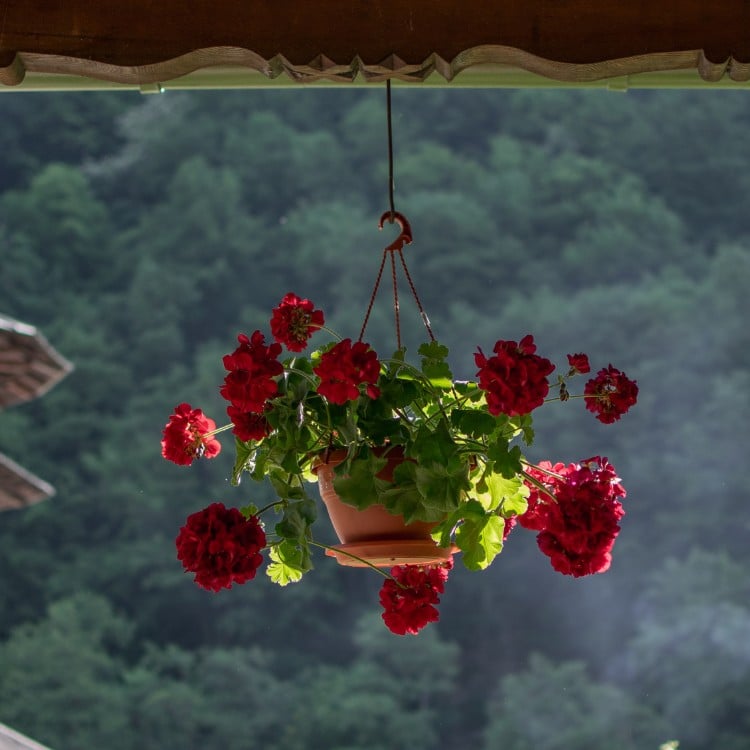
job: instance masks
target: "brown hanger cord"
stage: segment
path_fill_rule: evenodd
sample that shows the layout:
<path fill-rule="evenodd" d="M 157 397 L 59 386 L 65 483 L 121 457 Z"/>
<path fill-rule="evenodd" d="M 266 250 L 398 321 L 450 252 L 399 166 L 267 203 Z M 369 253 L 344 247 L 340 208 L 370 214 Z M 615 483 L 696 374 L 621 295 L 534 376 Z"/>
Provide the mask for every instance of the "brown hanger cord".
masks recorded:
<path fill-rule="evenodd" d="M 379 269 L 366 312 L 358 340 L 362 342 L 382 277 L 387 253 L 391 254 L 391 271 L 393 287 L 395 324 L 398 350 L 402 348 L 400 324 L 400 311 L 396 267 L 394 253 L 398 252 L 410 289 L 418 308 L 423 323 L 432 342 L 436 340 L 410 274 L 402 250 L 404 244 L 409 244 L 412 240 L 410 227 L 405 217 L 395 211 L 392 122 L 391 89 L 391 82 L 388 78 L 386 85 L 388 151 L 389 173 L 388 182 L 390 210 L 382 216 L 379 225 L 381 230 L 386 217 L 390 223 L 398 222 L 403 231 L 396 240 L 384 249 Z"/>

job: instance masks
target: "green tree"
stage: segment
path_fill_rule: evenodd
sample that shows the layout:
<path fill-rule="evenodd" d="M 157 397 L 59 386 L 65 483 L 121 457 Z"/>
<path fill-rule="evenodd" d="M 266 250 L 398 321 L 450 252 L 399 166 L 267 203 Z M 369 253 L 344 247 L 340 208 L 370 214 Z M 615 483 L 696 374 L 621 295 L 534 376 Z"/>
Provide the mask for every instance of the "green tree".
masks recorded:
<path fill-rule="evenodd" d="M 0 720 L 61 749 L 104 746 L 116 749 L 131 747 L 127 732 L 126 697 L 122 682 L 122 654 L 133 632 L 127 620 L 116 614 L 105 599 L 84 591 L 51 604 L 44 620 L 17 626 L 0 646 Z"/>
<path fill-rule="evenodd" d="M 532 655 L 528 670 L 503 677 L 496 693 L 488 703 L 488 719 L 484 746 L 486 750 L 618 750 L 640 750 L 651 747 L 656 748 L 666 737 L 663 723 L 644 707 L 637 704 L 625 693 L 615 686 L 593 681 L 582 663 L 571 662 L 555 665 L 539 655 Z"/>
<path fill-rule="evenodd" d="M 359 622 L 354 638 L 360 653 L 350 664 L 339 666 L 319 666 L 303 673 L 295 682 L 291 711 L 277 746 L 281 750 L 314 749 L 339 750 L 397 750 L 409 748 L 432 749 L 439 745 L 438 725 L 441 721 L 440 711 L 452 691 L 458 653 L 456 646 L 440 639 L 435 630 L 427 631 L 418 639 L 398 639 L 369 617 Z"/>
<path fill-rule="evenodd" d="M 750 679 L 750 655 L 746 635 L 750 630 L 750 588 L 744 568 L 720 552 L 709 553 L 695 549 L 682 559 L 670 559 L 653 576 L 638 605 L 639 626 L 635 637 L 629 644 L 624 658 L 631 683 L 649 694 L 651 703 L 663 714 L 687 745 L 699 747 L 720 747 L 719 739 L 730 747 L 739 747 L 747 738 L 747 720 L 741 709 Z"/>

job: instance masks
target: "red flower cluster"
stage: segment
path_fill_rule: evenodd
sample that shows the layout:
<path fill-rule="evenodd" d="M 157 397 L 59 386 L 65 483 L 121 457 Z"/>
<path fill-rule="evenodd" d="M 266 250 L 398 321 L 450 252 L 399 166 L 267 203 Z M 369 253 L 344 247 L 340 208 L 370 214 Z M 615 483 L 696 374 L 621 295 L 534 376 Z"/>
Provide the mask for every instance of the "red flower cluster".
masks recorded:
<path fill-rule="evenodd" d="M 193 409 L 190 404 L 182 403 L 176 407 L 163 431 L 163 438 L 161 442 L 162 456 L 167 459 L 179 465 L 189 465 L 198 457 L 212 458 L 218 455 L 221 449 L 221 445 L 215 437 L 206 435 L 216 429 L 215 421 L 204 415 L 201 409 Z"/>
<path fill-rule="evenodd" d="M 379 377 L 380 367 L 376 352 L 367 344 L 359 341 L 353 344 L 350 338 L 341 341 L 322 355 L 319 364 L 312 370 L 322 379 L 316 391 L 327 398 L 330 402 L 341 405 L 358 397 L 360 384 L 366 384 L 366 392 L 369 397 L 374 399 L 379 397 L 380 391 L 375 385 Z"/>
<path fill-rule="evenodd" d="M 547 376 L 556 368 L 549 360 L 535 354 L 536 348 L 532 335 L 527 335 L 518 344 L 514 341 L 497 341 L 494 347 L 495 356 L 488 359 L 480 348 L 475 355 L 475 362 L 478 368 L 479 387 L 487 392 L 487 402 L 490 413 L 497 416 L 502 413 L 511 416 L 527 414 L 542 404 L 549 391 Z"/>
<path fill-rule="evenodd" d="M 587 382 L 584 389 L 584 399 L 587 409 L 596 415 L 597 419 L 602 423 L 609 424 L 620 419 L 637 401 L 638 389 L 636 382 L 631 380 L 623 373 L 610 364 L 607 368 L 601 369 L 596 376 Z"/>
<path fill-rule="evenodd" d="M 217 592 L 222 588 L 231 588 L 232 583 L 240 584 L 253 579 L 263 559 L 260 552 L 266 546 L 266 536 L 256 516 L 246 519 L 238 509 L 225 507 L 223 503 L 213 503 L 206 508 L 189 516 L 176 539 L 177 555 L 186 570 L 195 573 L 195 582 L 203 588 Z"/>
<path fill-rule="evenodd" d="M 547 471 L 529 470 L 530 475 L 543 485 L 555 498 L 556 502 L 534 484 L 528 483 L 530 490 L 528 511 L 517 519 L 523 527 L 539 531 L 537 542 L 540 550 L 550 558 L 553 568 L 561 573 L 577 577 L 606 571 L 611 565 L 611 551 L 620 529 L 619 522 L 625 513 L 619 499 L 626 494 L 614 469 L 606 458 L 594 457 L 578 464 L 563 465 L 544 462 L 539 466 Z M 557 476 L 549 475 L 550 470 Z"/>
<path fill-rule="evenodd" d="M 390 572 L 394 579 L 386 579 L 380 591 L 380 602 L 384 609 L 382 617 L 387 627 L 394 633 L 400 635 L 415 634 L 429 623 L 439 621 L 439 613 L 435 606 L 440 602 L 439 596 L 443 591 L 452 563 L 444 565 L 403 565 L 392 568 Z"/>
<path fill-rule="evenodd" d="M 590 366 L 588 356 L 584 353 L 579 353 L 575 354 L 568 354 L 567 357 L 569 363 L 571 376 L 572 375 L 577 373 L 582 374 L 590 373 Z"/>
<path fill-rule="evenodd" d="M 247 441 L 252 440 L 259 441 L 271 433 L 271 427 L 264 415 L 251 412 L 245 412 L 231 405 L 227 409 L 227 413 L 234 426 L 232 431 L 240 440 Z"/>
<path fill-rule="evenodd" d="M 270 323 L 271 331 L 275 341 L 285 344 L 289 351 L 300 352 L 306 347 L 308 340 L 314 332 L 324 324 L 324 316 L 322 311 L 314 309 L 313 303 L 307 299 L 302 299 L 290 292 L 285 295 L 278 306 L 274 308 Z"/>
<path fill-rule="evenodd" d="M 277 343 L 266 346 L 263 334 L 256 330 L 249 339 L 245 334 L 238 335 L 239 347 L 232 353 L 223 357 L 224 367 L 229 371 L 220 390 L 221 395 L 227 400 L 240 412 L 262 413 L 267 399 L 278 395 L 278 387 L 273 378 L 283 373 L 283 366 L 277 359 L 281 352 L 281 345 Z"/>

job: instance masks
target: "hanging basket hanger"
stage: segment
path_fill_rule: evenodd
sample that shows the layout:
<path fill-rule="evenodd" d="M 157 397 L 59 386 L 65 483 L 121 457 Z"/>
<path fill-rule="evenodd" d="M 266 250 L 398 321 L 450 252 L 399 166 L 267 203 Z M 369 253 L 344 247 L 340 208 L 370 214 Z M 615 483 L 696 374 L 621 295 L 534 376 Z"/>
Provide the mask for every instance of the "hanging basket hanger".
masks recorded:
<path fill-rule="evenodd" d="M 402 213 L 395 211 L 394 198 L 394 180 L 391 94 L 391 83 L 389 78 L 386 83 L 389 177 L 388 181 L 390 209 L 382 214 L 377 227 L 382 230 L 386 221 L 398 224 L 400 232 L 396 239 L 383 249 L 381 261 L 358 340 L 362 342 L 380 284 L 387 257 L 390 257 L 393 292 L 393 300 L 397 349 L 402 349 L 398 287 L 395 255 L 398 254 L 405 276 L 430 340 L 435 341 L 434 335 L 410 274 L 402 251 L 404 246 L 413 243 L 412 231 L 408 220 Z"/>

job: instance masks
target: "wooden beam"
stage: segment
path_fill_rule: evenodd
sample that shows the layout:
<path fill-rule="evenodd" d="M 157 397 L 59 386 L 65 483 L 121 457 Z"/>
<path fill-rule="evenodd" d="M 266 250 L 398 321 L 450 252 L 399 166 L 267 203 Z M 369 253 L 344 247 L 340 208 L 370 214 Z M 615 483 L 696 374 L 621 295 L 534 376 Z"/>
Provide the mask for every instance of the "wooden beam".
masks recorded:
<path fill-rule="evenodd" d="M 56 351 L 36 328 L 0 314 L 0 409 L 36 398 L 42 395 L 73 370 L 73 365 Z"/>
<path fill-rule="evenodd" d="M 746 0 L 543 0 L 325 0 L 158 0 L 0 0 L 0 83 L 19 85 L 26 72 L 57 73 L 139 85 L 168 81 L 200 69 L 215 66 L 244 66 L 273 79 L 283 74 L 298 82 L 335 81 L 349 83 L 358 75 L 371 82 L 392 78 L 419 83 L 435 71 L 450 82 L 461 71 L 476 65 L 505 64 L 560 81 L 585 82 L 653 71 L 696 69 L 705 81 L 717 81 L 726 75 L 736 81 L 750 80 L 750 2 Z"/>

